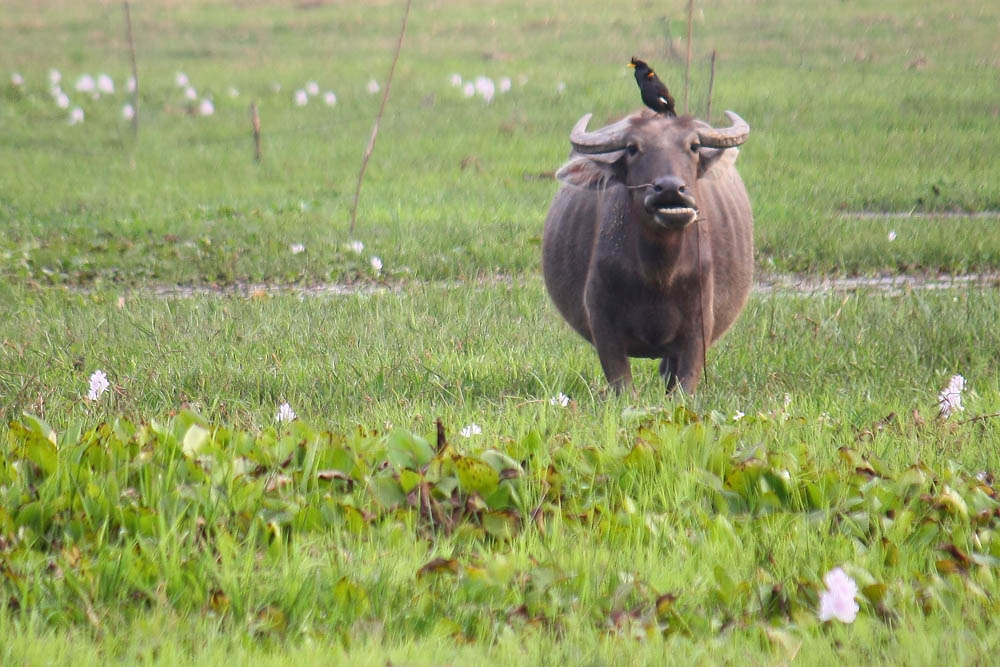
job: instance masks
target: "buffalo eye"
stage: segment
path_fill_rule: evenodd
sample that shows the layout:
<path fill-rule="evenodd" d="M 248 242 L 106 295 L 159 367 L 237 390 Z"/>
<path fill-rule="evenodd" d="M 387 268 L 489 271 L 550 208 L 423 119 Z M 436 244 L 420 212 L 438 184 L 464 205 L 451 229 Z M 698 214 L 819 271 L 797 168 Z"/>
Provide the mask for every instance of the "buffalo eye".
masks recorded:
<path fill-rule="evenodd" d="M 638 147 L 635 143 L 631 143 L 626 146 L 626 149 L 629 155 L 632 156 L 636 155 L 639 151 Z"/>

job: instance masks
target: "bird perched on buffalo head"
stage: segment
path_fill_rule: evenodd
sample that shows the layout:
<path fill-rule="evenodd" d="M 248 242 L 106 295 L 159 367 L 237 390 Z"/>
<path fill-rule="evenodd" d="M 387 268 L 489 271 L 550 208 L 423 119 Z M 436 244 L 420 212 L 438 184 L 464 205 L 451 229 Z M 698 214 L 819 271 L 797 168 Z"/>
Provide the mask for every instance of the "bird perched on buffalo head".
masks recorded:
<path fill-rule="evenodd" d="M 661 114 L 671 117 L 676 116 L 674 101 L 667 88 L 647 63 L 632 56 L 629 67 L 634 68 L 635 77 L 640 89 L 642 100 L 646 106 Z"/>

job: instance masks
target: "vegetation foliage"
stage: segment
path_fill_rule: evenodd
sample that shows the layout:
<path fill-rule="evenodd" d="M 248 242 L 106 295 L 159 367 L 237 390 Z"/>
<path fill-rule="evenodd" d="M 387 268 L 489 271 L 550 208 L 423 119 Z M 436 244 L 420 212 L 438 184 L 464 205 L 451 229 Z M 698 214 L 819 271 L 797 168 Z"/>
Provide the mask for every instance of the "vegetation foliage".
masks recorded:
<path fill-rule="evenodd" d="M 756 293 L 731 333 L 712 349 L 697 397 L 665 396 L 653 363 L 636 362 L 636 394 L 608 396 L 595 355 L 549 306 L 537 272 L 541 226 L 572 124 L 587 111 L 609 121 L 640 105 L 626 64 L 632 55 L 650 60 L 682 105 L 685 3 L 415 3 L 361 200 L 356 237 L 346 234 L 351 194 L 378 100 L 365 89 L 387 71 L 403 8 L 399 2 L 283 3 L 144 2 L 132 6 L 139 72 L 138 139 L 122 114 L 129 61 L 120 4 L 10 1 L 0 15 L 0 313 L 0 664 L 155 663 L 370 664 L 873 663 L 985 663 L 996 651 L 998 531 L 1000 293 L 989 282 L 933 292 Z M 711 121 L 732 107 L 753 126 L 738 163 L 754 204 L 758 273 L 858 274 L 995 272 L 1000 264 L 1000 163 L 995 159 L 997 2 L 725 2 L 696 4 L 691 110 L 706 109 L 709 52 L 718 49 Z M 838 566 L 857 584 L 859 613 L 852 623 L 818 619 L 825 575 Z M 450 84 L 451 75 L 512 80 L 488 102 Z M 71 90 L 77 75 L 112 74 L 118 91 L 95 99 Z M 48 87 L 52 68 L 86 120 L 72 125 Z M 937 395 L 960 373 L 964 410 L 940 416 Z M 248 108 L 255 100 L 263 126 L 262 161 L 255 163 Z M 213 105 L 209 116 L 175 84 L 179 72 Z M 348 294 L 295 292 L 331 280 Z M 317 81 L 321 94 L 296 101 L 308 81 Z"/>

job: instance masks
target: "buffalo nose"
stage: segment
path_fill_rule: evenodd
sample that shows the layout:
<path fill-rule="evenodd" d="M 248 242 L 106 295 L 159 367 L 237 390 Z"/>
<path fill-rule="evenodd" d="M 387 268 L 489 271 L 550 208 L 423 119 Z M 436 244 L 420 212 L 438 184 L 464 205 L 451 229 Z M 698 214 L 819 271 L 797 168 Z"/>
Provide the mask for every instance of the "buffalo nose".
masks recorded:
<path fill-rule="evenodd" d="M 687 194 L 687 187 L 683 180 L 675 176 L 667 176 L 656 179 L 653 183 L 653 191 L 659 196 L 665 198 L 671 198 Z"/>

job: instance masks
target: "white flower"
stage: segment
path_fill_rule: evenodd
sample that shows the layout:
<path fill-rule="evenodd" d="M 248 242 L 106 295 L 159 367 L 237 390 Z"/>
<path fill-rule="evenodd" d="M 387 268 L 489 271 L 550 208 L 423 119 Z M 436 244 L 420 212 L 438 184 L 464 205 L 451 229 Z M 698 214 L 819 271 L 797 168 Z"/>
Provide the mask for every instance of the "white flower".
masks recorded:
<path fill-rule="evenodd" d="M 852 623 L 855 619 L 859 610 L 859 606 L 855 600 L 858 590 L 857 584 L 839 567 L 829 570 L 823 578 L 827 589 L 820 594 L 820 601 L 819 620 L 826 621 L 835 618 L 845 623 Z"/>
<path fill-rule="evenodd" d="M 184 93 L 186 99 L 193 101 L 197 99 L 198 95 L 196 90 L 193 87 L 189 86 L 185 88 Z"/>
<path fill-rule="evenodd" d="M 369 94 L 375 94 L 380 91 L 380 87 L 378 82 L 374 79 L 370 79 L 367 84 L 366 89 Z"/>
<path fill-rule="evenodd" d="M 566 85 L 563 81 L 559 81 L 556 85 L 556 92 L 560 94 L 565 93 Z"/>
<path fill-rule="evenodd" d="M 108 94 L 114 93 L 114 83 L 112 79 L 109 75 L 102 73 L 97 77 L 96 84 L 98 90 L 103 93 Z"/>
<path fill-rule="evenodd" d="M 383 264 L 381 260 L 378 256 L 373 256 L 370 261 L 370 265 L 376 274 L 380 273 L 383 267 Z"/>
<path fill-rule="evenodd" d="M 133 93 L 137 90 L 137 81 L 135 77 L 130 75 L 127 80 L 126 86 L 128 92 Z"/>
<path fill-rule="evenodd" d="M 361 254 L 364 249 L 364 244 L 360 241 L 354 240 L 344 245 L 346 248 L 352 251 L 356 254 Z"/>
<path fill-rule="evenodd" d="M 214 114 L 215 109 L 212 101 L 208 99 L 202 99 L 199 104 L 198 111 L 199 115 L 207 116 Z"/>
<path fill-rule="evenodd" d="M 56 103 L 59 108 L 64 109 L 68 108 L 70 104 L 70 101 L 67 95 L 63 92 L 59 91 L 56 97 Z"/>
<path fill-rule="evenodd" d="M 962 391 L 964 390 L 965 380 L 962 375 L 953 375 L 950 379 L 948 386 L 939 393 L 939 400 L 940 416 L 946 419 L 956 412 L 963 411 L 962 398 Z"/>
<path fill-rule="evenodd" d="M 313 81 L 306 82 L 305 89 L 309 96 L 315 96 L 319 94 L 319 86 L 317 82 Z"/>
<path fill-rule="evenodd" d="M 464 97 L 469 98 L 473 97 L 475 95 L 476 91 L 475 87 L 473 83 L 469 82 L 464 84 L 463 89 L 463 93 Z"/>
<path fill-rule="evenodd" d="M 482 434 L 482 430 L 480 426 L 474 423 L 471 423 L 460 430 L 460 434 L 464 437 L 468 438 L 473 436 Z"/>
<path fill-rule="evenodd" d="M 93 77 L 88 74 L 85 74 L 78 78 L 75 84 L 75 89 L 79 92 L 93 92 L 96 87 Z"/>
<path fill-rule="evenodd" d="M 300 89 L 295 91 L 294 98 L 294 104 L 297 106 L 305 106 L 308 102 L 308 96 L 305 90 Z"/>
<path fill-rule="evenodd" d="M 304 244 L 292 244 L 290 247 L 292 254 L 299 254 L 305 251 L 305 247 Z"/>
<path fill-rule="evenodd" d="M 483 76 L 477 76 L 475 79 L 475 88 L 477 93 L 488 103 L 492 100 L 495 94 L 495 85 L 491 78 Z"/>
<path fill-rule="evenodd" d="M 135 111 L 132 105 L 127 103 L 123 106 L 122 111 L 122 116 L 124 120 L 131 121 L 135 116 Z"/>
<path fill-rule="evenodd" d="M 337 102 L 337 97 L 335 93 L 331 91 L 327 91 L 324 95 L 324 103 L 329 106 L 334 106 Z"/>
<path fill-rule="evenodd" d="M 784 395 L 784 408 L 787 409 L 790 405 L 792 401 L 792 397 L 791 394 L 786 392 Z"/>
<path fill-rule="evenodd" d="M 551 397 L 549 401 L 550 405 L 564 407 L 568 406 L 570 400 L 568 396 L 560 392 L 557 396 Z"/>
<path fill-rule="evenodd" d="M 499 81 L 498 85 L 498 89 L 500 93 L 505 93 L 511 90 L 512 86 L 512 82 L 510 77 L 502 77 Z"/>
<path fill-rule="evenodd" d="M 296 414 L 292 409 L 287 402 L 282 402 L 279 406 L 279 408 L 275 418 L 277 422 L 291 422 L 296 418 Z"/>
<path fill-rule="evenodd" d="M 235 87 L 232 86 L 228 88 L 228 94 L 231 98 L 235 98 L 239 96 L 239 90 Z"/>
<path fill-rule="evenodd" d="M 737 422 L 741 420 L 745 417 L 745 413 L 741 411 L 737 410 L 734 415 L 733 418 L 733 422 Z"/>
<path fill-rule="evenodd" d="M 888 241 L 890 242 L 894 241 L 897 237 L 896 231 L 892 230 L 891 229 L 888 233 Z"/>
<path fill-rule="evenodd" d="M 71 125 L 75 125 L 84 122 L 84 112 L 81 107 L 76 107 L 71 110 L 68 122 Z"/>
<path fill-rule="evenodd" d="M 11 73 L 11 81 L 12 85 L 19 87 L 24 84 L 24 80 L 22 75 L 17 72 Z"/>
<path fill-rule="evenodd" d="M 54 86 L 58 86 L 61 81 L 61 74 L 58 70 L 53 68 L 49 72 L 49 77 L 50 85 Z"/>
<path fill-rule="evenodd" d="M 97 370 L 89 377 L 89 390 L 87 396 L 89 400 L 94 401 L 98 399 L 110 386 L 110 384 L 105 373 L 101 370 Z"/>
<path fill-rule="evenodd" d="M 177 87 L 183 88 L 187 88 L 189 85 L 189 80 L 186 74 L 182 72 L 177 72 L 175 75 L 175 83 Z"/>
<path fill-rule="evenodd" d="M 462 77 L 457 73 L 453 73 L 450 77 L 450 84 L 454 87 L 458 87 L 462 86 Z"/>

